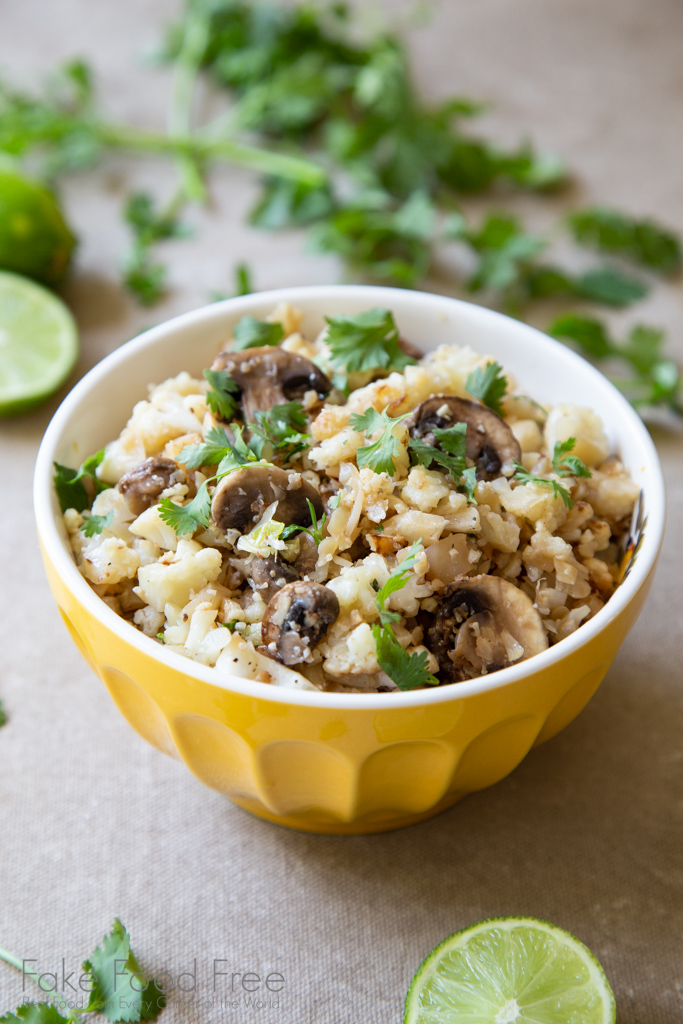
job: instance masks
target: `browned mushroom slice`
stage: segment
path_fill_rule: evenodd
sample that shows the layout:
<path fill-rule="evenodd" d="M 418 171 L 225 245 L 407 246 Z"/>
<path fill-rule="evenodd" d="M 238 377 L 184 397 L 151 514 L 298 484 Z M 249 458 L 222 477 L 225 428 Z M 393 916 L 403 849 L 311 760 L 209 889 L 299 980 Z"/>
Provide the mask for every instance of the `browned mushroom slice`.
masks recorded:
<path fill-rule="evenodd" d="M 286 560 L 289 556 L 283 551 L 279 555 L 266 558 L 257 556 L 251 562 L 249 567 L 251 584 L 267 604 L 278 591 L 288 583 L 299 580 L 313 571 L 316 565 L 318 554 L 318 547 L 308 533 L 300 533 L 297 537 L 298 551 L 292 560 Z"/>
<path fill-rule="evenodd" d="M 138 517 L 148 508 L 157 503 L 161 494 L 172 483 L 175 473 L 177 481 L 183 479 L 183 472 L 174 460 L 158 456 L 153 456 L 146 459 L 123 475 L 118 482 L 118 488 L 124 496 L 132 512 Z"/>
<path fill-rule="evenodd" d="M 321 584 L 304 581 L 288 583 L 271 600 L 266 609 L 262 623 L 262 641 L 270 657 L 275 657 L 286 665 L 294 665 L 304 661 L 309 652 L 325 635 L 329 626 L 336 620 L 339 614 L 339 602 L 335 593 Z"/>
<path fill-rule="evenodd" d="M 435 395 L 422 402 L 406 422 L 412 434 L 435 447 L 438 443 L 433 432 L 435 428 L 445 429 L 461 422 L 467 423 L 466 454 L 476 467 L 477 480 L 492 480 L 503 475 L 513 475 L 515 460 L 521 460 L 521 449 L 508 424 L 490 408 L 477 402 L 453 396 Z"/>
<path fill-rule="evenodd" d="M 521 589 L 499 577 L 482 575 L 474 577 L 464 577 L 454 582 L 446 591 L 428 635 L 427 645 L 438 659 L 441 682 L 457 682 L 499 670 L 547 649 L 548 643 L 541 619 L 531 600 Z"/>
<path fill-rule="evenodd" d="M 236 470 L 222 479 L 216 488 L 212 501 L 212 518 L 221 531 L 236 529 L 242 533 L 249 532 L 259 520 L 268 506 L 274 502 L 278 502 L 273 518 L 286 525 L 295 524 L 303 526 L 312 526 L 308 500 L 312 504 L 318 519 L 322 516 L 323 507 L 319 492 L 309 483 L 299 478 L 299 486 L 295 489 L 289 488 L 289 474 L 279 467 L 264 465 L 253 465 Z"/>
<path fill-rule="evenodd" d="M 275 405 L 294 400 L 301 400 L 307 391 L 315 391 L 321 398 L 328 393 L 332 386 L 330 380 L 314 363 L 298 354 L 277 347 L 263 346 L 239 352 L 221 352 L 216 358 L 212 366 L 213 370 L 226 370 L 240 388 L 242 411 L 246 422 L 253 422 L 257 411 L 270 409 Z"/>

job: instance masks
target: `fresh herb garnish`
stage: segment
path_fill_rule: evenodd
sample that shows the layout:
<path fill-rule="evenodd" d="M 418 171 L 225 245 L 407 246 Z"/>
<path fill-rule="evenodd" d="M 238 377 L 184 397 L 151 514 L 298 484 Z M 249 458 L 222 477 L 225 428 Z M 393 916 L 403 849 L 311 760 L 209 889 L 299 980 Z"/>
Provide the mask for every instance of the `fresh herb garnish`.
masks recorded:
<path fill-rule="evenodd" d="M 229 630 L 230 633 L 234 633 L 238 624 L 240 623 L 240 620 L 236 619 L 226 621 L 222 621 L 218 620 L 217 625 L 221 626 Z"/>
<path fill-rule="evenodd" d="M 27 966 L 30 962 L 0 949 L 0 959 L 22 972 L 23 977 L 35 981 L 41 990 L 49 994 L 54 1003 L 26 1002 L 13 1013 L 7 1013 L 0 1017 L 1 1024 L 61 1024 L 75 1021 L 84 1013 L 102 1014 L 111 1023 L 137 1024 L 140 1020 L 151 1021 L 157 1018 L 166 1005 L 166 997 L 156 981 L 147 977 L 141 970 L 137 959 L 130 946 L 130 935 L 117 917 L 114 921 L 111 931 L 82 965 L 81 987 L 89 993 L 87 1007 L 76 1010 L 70 1007 L 66 1018 L 58 1010 L 69 1006 L 69 996 L 60 997 L 43 979 L 55 976 L 40 974 Z"/>
<path fill-rule="evenodd" d="M 111 510 L 104 515 L 86 514 L 81 530 L 88 539 L 101 534 L 103 530 L 112 524 L 114 517 L 114 512 Z"/>
<path fill-rule="evenodd" d="M 618 211 L 599 206 L 575 211 L 569 215 L 568 220 L 575 239 L 581 244 L 608 253 L 626 258 L 650 270 L 667 275 L 675 273 L 681 266 L 682 256 L 680 240 L 676 235 L 651 220 L 630 218 Z"/>
<path fill-rule="evenodd" d="M 235 396 L 239 394 L 240 388 L 229 373 L 224 370 L 218 370 L 204 369 L 203 374 L 210 386 L 206 396 L 207 403 L 212 411 L 223 420 L 228 421 L 235 415 L 237 408 L 237 401 Z"/>
<path fill-rule="evenodd" d="M 475 504 L 474 489 L 476 485 L 476 467 L 466 468 L 466 438 L 467 424 L 458 423 L 446 428 L 434 428 L 433 432 L 437 445 L 429 444 L 419 437 L 410 437 L 408 447 L 411 465 L 419 464 L 431 469 L 435 462 L 441 469 L 448 471 L 456 482 L 458 489 L 466 493 L 469 501 Z"/>
<path fill-rule="evenodd" d="M 396 425 L 406 418 L 408 414 L 393 418 L 388 415 L 386 410 L 380 413 L 371 407 L 365 414 L 352 414 L 349 422 L 355 431 L 370 434 L 381 431 L 379 438 L 370 444 L 359 447 L 356 454 L 356 459 L 359 467 L 369 466 L 377 473 L 387 472 L 392 478 L 396 469 L 394 458 L 400 454 L 400 445 L 393 432 Z"/>
<path fill-rule="evenodd" d="M 284 330 L 281 323 L 258 320 L 252 316 L 244 316 L 239 320 L 234 329 L 234 338 L 233 351 L 239 351 L 254 347 L 269 346 L 276 346 L 284 337 Z"/>
<path fill-rule="evenodd" d="M 597 319 L 569 314 L 554 320 L 548 331 L 554 336 L 572 343 L 584 354 L 594 362 L 609 360 L 625 364 L 630 374 L 627 378 L 611 378 L 636 407 L 663 407 L 678 415 L 683 415 L 683 401 L 681 397 L 682 375 L 678 365 L 663 352 L 665 333 L 659 329 L 640 324 L 633 327 L 625 342 L 616 342 L 611 338 L 605 325 Z"/>
<path fill-rule="evenodd" d="M 473 396 L 479 399 L 501 417 L 503 414 L 501 402 L 508 390 L 508 382 L 499 363 L 495 361 L 489 361 L 484 368 L 478 367 L 468 375 L 465 386 L 468 392 Z"/>
<path fill-rule="evenodd" d="M 105 453 L 105 448 L 85 459 L 77 471 L 56 462 L 53 464 L 55 469 L 53 480 L 62 513 L 69 508 L 73 508 L 79 512 L 89 509 L 93 498 L 103 490 L 107 489 L 111 486 L 103 482 L 96 476 L 96 470 L 103 460 Z M 88 481 L 91 495 L 84 484 L 84 480 Z"/>
<path fill-rule="evenodd" d="M 162 520 L 172 527 L 177 535 L 193 534 L 197 528 L 208 528 L 211 516 L 211 498 L 208 491 L 207 480 L 200 486 L 194 498 L 185 506 L 176 505 L 170 498 L 163 498 L 159 503 L 159 515 Z"/>
<path fill-rule="evenodd" d="M 280 458 L 286 462 L 296 455 L 307 450 L 311 440 L 310 435 L 304 432 L 307 426 L 307 417 L 300 402 L 293 401 L 276 405 L 269 410 L 256 412 L 256 421 L 247 424 L 252 435 L 249 442 L 249 447 L 260 459 L 267 453 Z"/>
<path fill-rule="evenodd" d="M 0 700 L 0 728 L 8 722 L 8 717 L 3 704 L 2 700 Z"/>
<path fill-rule="evenodd" d="M 297 532 L 304 532 L 310 535 L 318 548 L 322 540 L 327 517 L 326 513 L 323 513 L 321 520 L 317 520 L 316 511 L 310 499 L 306 499 L 310 512 L 312 527 L 305 527 L 294 524 L 285 526 L 282 536 L 283 539 L 287 539 Z"/>
<path fill-rule="evenodd" d="M 576 442 L 575 438 L 570 438 L 563 442 L 557 442 L 554 447 L 552 462 L 555 473 L 561 478 L 570 476 L 577 477 L 590 478 L 592 474 L 579 457 L 568 454 L 575 448 Z M 567 508 L 571 509 L 574 503 L 569 490 L 556 481 L 543 477 L 534 476 L 522 466 L 520 462 L 515 461 L 516 470 L 513 479 L 523 484 L 534 484 L 546 487 L 551 487 L 555 498 L 560 497 Z"/>
<path fill-rule="evenodd" d="M 398 343 L 399 333 L 392 314 L 389 310 L 376 307 L 355 316 L 325 317 L 329 326 L 326 340 L 330 350 L 330 359 L 333 364 L 348 373 L 377 369 L 401 370 L 417 361 L 402 351 Z"/>
<path fill-rule="evenodd" d="M 142 305 L 153 305 L 165 292 L 167 281 L 166 266 L 153 258 L 152 249 L 158 242 L 169 239 L 189 237 L 191 233 L 188 227 L 179 221 L 176 199 L 165 208 L 157 213 L 152 197 L 146 193 L 134 193 L 129 197 L 123 216 L 133 232 L 133 246 L 124 261 L 124 281 L 127 287 L 138 299 Z"/>
<path fill-rule="evenodd" d="M 377 592 L 376 600 L 381 622 L 372 626 L 378 661 L 382 669 L 402 691 L 429 685 L 438 685 L 439 680 L 428 671 L 428 656 L 426 651 L 418 652 L 408 655 L 396 638 L 391 624 L 401 620 L 400 614 L 386 610 L 386 602 L 393 593 L 405 587 L 415 566 L 415 562 L 424 549 L 419 540 L 409 548 L 404 559 L 393 569 L 384 585 Z"/>

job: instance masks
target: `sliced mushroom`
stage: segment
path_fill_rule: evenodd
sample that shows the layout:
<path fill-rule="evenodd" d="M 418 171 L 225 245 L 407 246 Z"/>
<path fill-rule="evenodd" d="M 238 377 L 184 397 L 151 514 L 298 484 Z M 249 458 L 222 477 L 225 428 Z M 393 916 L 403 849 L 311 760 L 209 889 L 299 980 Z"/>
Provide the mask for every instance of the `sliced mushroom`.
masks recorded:
<path fill-rule="evenodd" d="M 255 590 L 259 592 L 264 601 L 268 603 L 282 587 L 289 583 L 299 580 L 300 576 L 294 566 L 282 560 L 271 557 L 265 558 L 256 556 L 251 562 L 249 568 L 250 575 L 249 580 Z"/>
<path fill-rule="evenodd" d="M 138 516 L 157 502 L 161 494 L 171 483 L 175 474 L 178 481 L 184 476 L 178 465 L 174 460 L 158 456 L 153 456 L 146 459 L 123 475 L 118 482 L 118 488 L 124 496 L 132 512 Z"/>
<path fill-rule="evenodd" d="M 477 402 L 453 396 L 435 395 L 422 402 L 406 422 L 412 434 L 435 447 L 438 442 L 433 432 L 435 428 L 445 429 L 459 422 L 466 422 L 466 454 L 476 467 L 477 480 L 494 480 L 502 475 L 510 476 L 514 470 L 514 460 L 521 460 L 521 448 L 507 423 L 491 409 Z"/>
<path fill-rule="evenodd" d="M 512 583 L 495 576 L 482 575 L 473 577 L 463 577 L 448 587 L 437 611 L 435 621 L 428 633 L 427 645 L 439 661 L 441 682 L 457 682 L 499 670 L 548 649 L 548 641 L 540 616 L 527 594 Z"/>
<path fill-rule="evenodd" d="M 314 363 L 302 356 L 277 347 L 263 346 L 239 352 L 221 352 L 216 358 L 212 366 L 213 370 L 226 370 L 240 388 L 242 411 L 246 422 L 253 422 L 257 411 L 270 409 L 275 405 L 294 400 L 301 400 L 307 391 L 315 391 L 322 398 L 333 388 L 330 380 Z"/>
<path fill-rule="evenodd" d="M 336 594 L 321 584 L 305 581 L 288 583 L 269 602 L 262 621 L 262 641 L 269 655 L 290 666 L 304 661 L 309 652 L 325 635 L 329 626 L 338 618 L 340 608 Z"/>
<path fill-rule="evenodd" d="M 242 533 L 249 532 L 258 521 L 267 507 L 274 502 L 278 502 L 273 518 L 286 525 L 295 524 L 305 526 L 312 525 L 308 501 L 312 504 L 318 518 L 322 517 L 323 507 L 320 495 L 313 485 L 299 477 L 299 486 L 295 489 L 289 488 L 289 474 L 279 467 L 264 465 L 253 465 L 234 471 L 222 479 L 217 487 L 212 500 L 212 518 L 221 531 L 236 529 Z"/>

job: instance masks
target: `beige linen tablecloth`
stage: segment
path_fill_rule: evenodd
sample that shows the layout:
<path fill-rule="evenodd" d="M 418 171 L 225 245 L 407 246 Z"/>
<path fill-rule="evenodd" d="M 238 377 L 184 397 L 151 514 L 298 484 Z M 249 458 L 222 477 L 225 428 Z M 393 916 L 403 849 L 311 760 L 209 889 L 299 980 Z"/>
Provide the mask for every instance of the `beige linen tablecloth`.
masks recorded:
<path fill-rule="evenodd" d="M 70 641 L 48 594 L 33 528 L 30 479 L 38 445 L 57 399 L 39 413 L 0 424 L 2 475 L 0 693 L 11 719 L 0 732 L 0 944 L 60 975 L 77 968 L 118 914 L 130 930 L 142 964 L 150 971 L 197 972 L 196 991 L 172 999 L 164 1021 L 288 1024 L 397 1024 L 409 980 L 421 959 L 448 933 L 487 916 L 514 914 L 538 915 L 574 931 L 599 956 L 616 991 L 620 1024 L 670 1024 L 683 1019 L 683 742 L 683 673 L 680 641 L 683 437 L 658 430 L 655 435 L 669 485 L 669 522 L 664 554 L 648 605 L 593 702 L 563 734 L 530 755 L 513 776 L 426 824 L 379 837 L 329 838 L 290 832 L 255 819 L 199 784 L 184 767 L 151 749 L 127 726 Z M 610 202 L 683 228 L 683 4 L 672 0 L 441 0 L 428 27 L 413 37 L 418 76 L 433 97 L 465 91 L 496 102 L 485 123 L 508 143 L 530 131 L 541 147 L 563 155 L 580 176 L 575 198 Z M 168 247 L 176 291 L 151 313 L 134 308 L 115 283 L 115 266 L 126 240 L 118 215 L 122 188 L 131 182 L 169 193 L 173 169 L 153 161 L 134 167 L 121 159 L 94 175 L 72 178 L 65 190 L 69 213 L 82 239 L 77 270 L 66 291 L 83 333 L 81 373 L 144 325 L 206 302 L 209 289 L 230 288 L 231 268 L 240 259 L 252 264 L 257 288 L 337 280 L 335 261 L 302 255 L 300 236 L 262 234 L 243 226 L 255 184 L 247 173 L 227 171 L 214 176 L 215 210 L 199 216 L 196 240 Z M 68 55 L 92 56 L 108 110 L 117 117 L 152 126 L 163 118 L 168 74 L 146 70 L 135 60 L 176 6 L 162 1 L 4 0 L 0 15 L 0 63 L 27 83 Z M 682 360 L 683 303 L 679 283 L 660 289 L 639 311 L 639 318 L 666 326 Z M 283 975 L 275 1006 L 257 1011 L 240 992 L 230 1006 L 230 974 Z M 22 999 L 18 976 L 0 964 L 0 1013 Z M 384 4 L 391 16 L 407 15 L 410 4 Z M 213 961 L 227 974 L 212 991 Z"/>

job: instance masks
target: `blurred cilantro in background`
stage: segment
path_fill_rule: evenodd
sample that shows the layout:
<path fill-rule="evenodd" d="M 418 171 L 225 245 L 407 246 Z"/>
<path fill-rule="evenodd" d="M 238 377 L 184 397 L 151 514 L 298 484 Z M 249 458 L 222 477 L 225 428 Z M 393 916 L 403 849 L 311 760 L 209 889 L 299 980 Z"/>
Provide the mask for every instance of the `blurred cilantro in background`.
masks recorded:
<path fill-rule="evenodd" d="M 350 277 L 409 287 L 419 286 L 431 272 L 444 272 L 443 255 L 449 246 L 462 257 L 463 270 L 450 269 L 451 283 L 514 315 L 526 317 L 540 299 L 624 309 L 646 296 L 655 278 L 679 273 L 682 247 L 675 233 L 653 222 L 598 205 L 569 212 L 547 233 L 531 232 L 500 204 L 517 193 L 548 195 L 564 187 L 569 173 L 555 157 L 537 153 L 528 142 L 508 150 L 477 135 L 470 126 L 485 106 L 462 95 L 437 103 L 427 103 L 414 83 L 404 42 L 391 32 L 361 33 L 345 4 L 250 2 L 246 0 L 188 0 L 182 18 L 168 29 L 158 58 L 173 69 L 167 134 L 105 123 L 98 111 L 90 68 L 81 60 L 71 62 L 50 83 L 43 98 L 29 97 L 0 84 L 0 150 L 19 158 L 50 181 L 68 171 L 93 165 L 110 148 L 171 155 L 178 169 L 178 191 L 160 205 L 148 195 L 131 195 L 123 213 L 134 239 L 123 264 L 124 284 L 143 303 L 154 303 L 166 290 L 167 270 L 154 254 L 157 242 L 186 235 L 180 219 L 186 203 L 206 201 L 206 175 L 213 161 L 226 161 L 249 167 L 262 176 L 261 192 L 248 217 L 254 226 L 268 230 L 306 228 L 308 250 L 337 254 Z M 679 369 L 662 354 L 663 336 L 653 328 L 636 327 L 626 344 L 597 343 L 576 322 L 595 322 L 579 313 L 565 314 L 552 331 L 594 360 L 626 361 L 631 377 L 618 382 L 635 403 L 681 410 Z M 190 117 L 197 78 L 204 73 L 231 100 L 227 112 L 197 127 Z M 584 252 L 589 264 L 578 272 L 545 257 L 558 238 Z M 474 196 L 491 198 L 492 210 L 473 219 L 469 202 Z M 236 289 L 244 294 L 252 285 L 244 272 Z"/>

